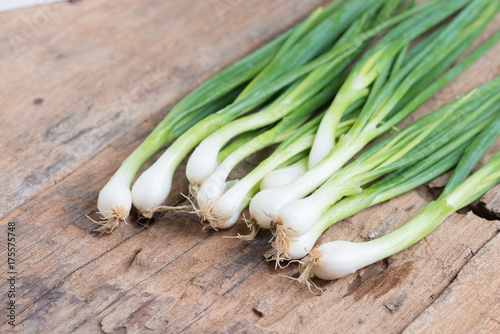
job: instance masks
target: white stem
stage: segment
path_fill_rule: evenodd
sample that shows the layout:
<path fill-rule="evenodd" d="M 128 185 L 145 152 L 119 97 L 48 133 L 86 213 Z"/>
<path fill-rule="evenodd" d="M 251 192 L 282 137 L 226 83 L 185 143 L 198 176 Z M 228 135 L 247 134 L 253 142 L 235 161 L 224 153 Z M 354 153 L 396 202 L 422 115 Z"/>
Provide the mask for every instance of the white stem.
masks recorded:
<path fill-rule="evenodd" d="M 346 80 L 333 101 L 322 120 L 319 127 L 314 140 L 309 157 L 309 169 L 311 169 L 321 162 L 325 158 L 326 158 L 333 149 L 335 145 L 336 131 L 342 116 L 349 107 L 358 100 L 368 95 L 369 91 L 368 87 L 375 79 L 379 72 L 378 68 L 366 75 L 362 74 L 371 67 L 371 61 L 369 61 L 361 68 L 360 72 L 354 70 Z M 378 59 L 382 53 L 378 52 L 371 59 Z"/>
<path fill-rule="evenodd" d="M 154 213 L 157 207 L 162 205 L 167 198 L 170 191 L 173 176 L 176 164 L 170 162 L 172 156 L 167 154 L 161 157 L 149 168 L 143 173 L 139 177 L 132 188 L 132 198 L 133 204 L 138 210 L 140 214 L 149 217 Z"/>
<path fill-rule="evenodd" d="M 356 170 L 361 168 L 354 168 L 350 165 L 336 173 L 325 183 L 318 189 L 308 197 L 290 202 L 285 205 L 279 210 L 278 215 L 279 220 L 284 226 L 288 236 L 299 236 L 304 234 L 312 228 L 313 226 L 328 209 L 340 199 L 345 196 L 351 195 L 363 191 L 359 184 L 353 177 L 356 176 Z M 356 167 L 359 165 L 353 165 Z"/>
<path fill-rule="evenodd" d="M 372 247 L 367 247 L 366 243 L 356 243 L 345 241 L 334 241 L 322 245 L 318 248 L 322 255 L 319 261 L 314 266 L 312 269 L 312 273 L 319 278 L 326 280 L 331 280 L 339 278 L 355 272 L 360 269 L 379 260 L 380 258 L 379 254 L 373 251 Z"/>
<path fill-rule="evenodd" d="M 323 118 L 316 134 L 314 140 L 309 156 L 308 164 L 308 168 L 311 169 L 321 162 L 331 151 L 334 147 L 335 141 L 335 130 L 340 120 L 342 115 L 348 107 L 347 100 L 348 94 L 339 92 L 333 101 L 332 105 Z"/>
<path fill-rule="evenodd" d="M 323 206 L 320 201 L 311 196 L 302 199 L 291 201 L 279 209 L 278 217 L 280 221 L 286 229 L 288 236 L 300 236 L 305 234 L 314 224 L 320 217 L 323 211 Z"/>
<path fill-rule="evenodd" d="M 307 171 L 307 159 L 303 159 L 298 162 L 286 167 L 275 170 L 271 172 L 261 181 L 260 188 L 262 190 L 270 188 L 275 188 L 283 186 L 290 183 L 302 175 Z"/>
<path fill-rule="evenodd" d="M 243 210 L 239 209 L 235 211 L 232 216 L 221 221 L 217 224 L 217 228 L 220 229 L 227 229 L 233 226 L 238 220 L 242 211 Z"/>
<path fill-rule="evenodd" d="M 272 218 L 273 213 L 277 213 L 281 206 L 287 203 L 289 199 L 283 196 L 286 192 L 288 185 L 276 188 L 271 188 L 263 190 L 257 193 L 253 198 L 250 203 L 249 209 L 251 218 L 256 222 L 260 229 L 269 229 L 271 224 Z"/>
<path fill-rule="evenodd" d="M 252 185 L 244 180 L 242 180 L 224 193 L 223 195 L 219 197 L 212 209 L 212 215 L 217 218 L 220 222 L 216 227 L 224 228 L 228 228 L 235 224 L 244 206 L 244 203 L 252 189 Z"/>
<path fill-rule="evenodd" d="M 289 246 L 288 250 L 285 250 L 286 254 L 286 257 L 292 260 L 296 260 L 301 259 L 308 255 L 313 248 L 319 236 L 317 232 L 313 230 L 309 230 L 308 232 L 303 235 L 295 237 L 291 237 L 289 241 Z"/>
<path fill-rule="evenodd" d="M 199 144 L 194 151 L 188 161 L 186 168 L 186 175 L 190 183 L 199 185 L 203 184 L 216 169 L 218 165 L 217 157 L 223 145 L 216 138 L 208 137 Z"/>
<path fill-rule="evenodd" d="M 197 200 L 199 206 L 202 207 L 211 203 L 215 203 L 219 197 L 223 194 L 226 183 L 227 178 L 229 174 L 229 171 L 218 168 L 213 174 L 209 176 L 207 180 L 203 182 L 196 196 Z"/>
<path fill-rule="evenodd" d="M 112 177 L 99 193 L 97 206 L 99 211 L 104 217 L 109 216 L 113 216 L 123 220 L 127 220 L 132 204 L 132 198 L 130 188 L 130 182 L 128 177 L 127 177 L 118 173 Z"/>

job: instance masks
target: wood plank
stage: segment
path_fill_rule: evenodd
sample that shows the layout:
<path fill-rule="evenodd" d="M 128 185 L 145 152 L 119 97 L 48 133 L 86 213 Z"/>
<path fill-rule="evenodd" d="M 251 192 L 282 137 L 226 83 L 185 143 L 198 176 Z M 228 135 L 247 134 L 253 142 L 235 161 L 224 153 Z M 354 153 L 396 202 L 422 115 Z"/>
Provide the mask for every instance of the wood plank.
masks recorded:
<path fill-rule="evenodd" d="M 454 281 L 450 284 L 439 298 L 435 300 L 433 304 L 405 329 L 404 333 L 500 333 L 500 275 L 500 265 L 498 261 L 500 254 L 500 233 L 478 251 L 474 256 L 460 272 Z"/>
<path fill-rule="evenodd" d="M 162 329 L 176 332 L 190 326 L 190 332 L 211 331 L 223 326 L 230 326 L 235 319 L 245 319 L 259 326 L 284 332 L 293 328 L 324 331 L 330 328 L 313 324 L 310 319 L 324 313 L 324 305 L 331 305 L 332 318 L 345 320 L 335 322 L 336 328 L 349 328 L 354 320 L 359 328 L 374 328 L 390 323 L 405 326 L 438 295 L 454 277 L 463 264 L 497 231 L 497 225 L 471 215 L 467 216 L 456 215 L 423 242 L 392 258 L 389 263 L 378 263 L 356 275 L 335 282 L 319 283 L 330 291 L 322 297 L 314 297 L 305 289 L 281 276 L 294 274 L 295 267 L 285 271 L 274 271 L 260 256 L 266 247 L 267 237 L 262 237 L 251 243 L 220 239 L 220 233 L 203 234 L 197 222 L 183 220 L 177 217 L 158 222 L 65 277 L 19 317 L 24 331 L 41 327 L 49 331 L 66 331 L 76 327 L 87 330 L 98 325 L 107 333 L 123 327 L 132 332 L 140 332 L 140 328 Z M 403 223 L 427 202 L 417 193 L 411 193 L 383 205 L 383 209 L 375 207 L 360 214 L 330 230 L 323 240 L 333 238 L 357 240 L 377 228 L 381 221 L 389 222 L 392 229 Z M 102 241 L 89 236 L 83 246 L 79 241 L 79 250 L 68 249 L 56 262 L 67 262 L 78 257 L 82 258 Z M 36 285 L 43 288 L 49 277 L 62 275 L 56 271 L 44 273 L 41 268 L 48 267 L 48 261 L 43 261 L 32 271 L 43 273 L 36 278 Z M 398 317 L 386 310 L 394 303 L 400 303 L 403 293 L 408 301 L 405 307 L 398 307 Z M 455 234 L 460 243 L 442 243 L 451 233 Z M 376 316 L 365 324 L 363 317 L 375 312 Z M 34 277 L 31 277 L 29 296 L 33 295 Z M 71 313 L 71 317 L 62 323 L 57 319 Z M 349 311 L 361 318 L 357 319 L 347 316 Z M 397 332 L 401 328 L 386 328 L 390 332 Z M 305 317 L 304 310 L 316 310 Z M 332 316 L 346 311 L 346 317 Z M 225 231 L 221 235 L 231 235 L 234 231 Z M 397 283 L 390 288 L 384 282 Z M 26 282 L 29 277 L 24 277 L 20 282 Z M 48 311 L 52 317 L 45 317 Z"/>
<path fill-rule="evenodd" d="M 283 275 L 294 275 L 296 271 L 294 264 L 284 271 L 274 272 L 266 263 L 261 265 L 261 272 L 253 273 L 252 277 L 221 296 L 200 315 L 193 316 L 188 332 L 193 333 L 209 331 L 221 325 L 228 325 L 236 319 L 244 318 L 259 326 L 282 333 L 310 332 L 315 333 L 344 333 L 351 332 L 366 333 L 374 330 L 387 333 L 398 333 L 421 312 L 426 309 L 455 276 L 460 269 L 480 247 L 497 232 L 497 226 L 472 214 L 465 216 L 456 214 L 451 217 L 431 235 L 411 248 L 384 261 L 375 264 L 353 275 L 332 282 L 314 281 L 321 287 L 329 290 L 320 297 L 313 296 L 307 289 L 285 279 Z M 331 228 L 322 238 L 319 243 L 334 239 L 361 241 L 363 236 L 376 229 L 383 223 L 388 227 L 383 234 L 407 221 L 413 214 L 425 204 L 426 200 L 415 193 L 410 193 L 380 206 L 369 209 Z M 451 234 L 460 242 L 446 242 Z M 230 319 L 225 318 L 226 314 L 234 314 Z"/>
<path fill-rule="evenodd" d="M 12 145 L 1 168 L 12 173 L 11 177 L 1 176 L 8 189 L 19 189 L 0 199 L 6 203 L 0 226 L 5 227 L 8 221 L 16 221 L 19 235 L 18 329 L 24 332 L 128 332 L 161 331 L 280 332 L 303 331 L 332 332 L 333 325 L 339 331 L 371 331 L 380 327 L 390 332 L 399 332 L 407 326 L 438 297 L 469 259 L 498 232 L 498 224 L 472 215 L 454 215 L 432 235 L 410 249 L 359 273 L 334 282 L 318 282 L 330 291 L 321 297 L 315 297 L 297 284 L 281 277 L 297 272 L 294 264 L 284 271 L 276 271 L 260 257 L 267 248 L 268 233 L 251 243 L 219 238 L 245 231 L 241 224 L 228 232 L 204 232 L 192 215 L 169 213 L 146 228 L 133 220 L 110 235 L 97 237 L 90 232 L 95 227 L 83 216 L 94 212 L 98 192 L 119 164 L 156 124 L 165 112 L 162 107 L 177 101 L 203 77 L 232 61 L 306 15 L 319 2 L 275 1 L 230 2 L 223 0 L 210 3 L 192 0 L 181 3 L 150 1 L 140 6 L 129 0 L 115 4 L 86 1 L 72 7 L 65 7 L 34 35 L 25 53 L 0 59 L 19 75 L 15 82 L 23 94 L 13 95 L 12 109 L 25 111 L 18 118 L 30 127 L 21 127 L 12 115 L 6 118 Z M 392 201 L 365 211 L 331 229 L 323 239 L 337 238 L 357 240 L 382 226 L 394 228 L 403 223 L 434 196 L 423 187 Z M 499 45 L 480 61 L 416 112 L 405 124 L 434 110 L 500 72 Z M 141 65 L 141 59 L 150 59 L 169 75 L 130 108 L 115 118 L 114 103 L 134 89 L 147 73 Z M 44 45 L 48 41 L 50 47 L 66 46 L 68 52 L 74 49 L 69 58 L 83 61 L 80 69 L 71 69 L 71 60 L 60 67 Z M 181 20 L 174 29 L 180 36 L 172 36 L 138 22 L 150 22 L 155 27 L 175 18 L 192 8 L 194 21 Z M 20 148 L 29 140 L 36 142 L 45 133 L 56 134 L 57 140 L 34 144 L 33 149 L 43 154 L 32 158 Z M 48 86 L 36 89 L 25 84 L 38 65 L 45 71 Z M 182 167 L 177 173 L 170 204 L 178 203 L 183 199 L 178 193 L 187 189 Z M 24 27 L 20 17 L 33 15 L 35 8 L 6 20 L 9 32 Z M 121 69 L 112 72 L 93 63 L 103 57 L 111 69 L 116 62 L 105 58 L 119 53 Z M 118 32 L 114 22 L 119 19 L 124 22 L 124 35 L 115 43 L 99 36 L 111 37 Z M 58 124 L 68 116 L 64 107 L 75 105 L 78 122 Z M 31 189 L 20 180 L 30 173 L 42 176 Z M 58 155 L 46 152 L 75 154 L 76 158 L 60 163 Z M 87 20 L 94 20 L 100 31 L 85 31 Z M 92 128 L 88 133 L 64 144 L 70 137 L 86 128 Z M 165 53 L 168 41 L 172 42 L 176 53 L 169 57 Z M 34 96 L 45 97 L 43 104 L 31 106 Z M 483 38 L 500 27 L 498 17 Z M 326 310 L 325 322 L 316 323 L 312 320 Z M 136 45 L 127 45 L 128 41 L 139 36 L 145 40 Z M 77 91 L 65 96 L 56 93 L 65 88 Z M 82 116 L 79 111 L 88 106 L 87 101 L 95 104 Z M 55 34 L 64 24 L 71 26 L 67 32 Z M 240 166 L 240 175 L 251 167 L 247 163 Z M 16 131 L 24 131 L 25 140 L 17 139 Z M 144 20 L 133 21 L 137 12 L 145 16 Z M 204 51 L 206 56 L 197 59 L 196 50 Z M 75 40 L 79 39 L 88 42 L 79 48 Z M 48 57 L 47 63 L 37 64 L 43 55 Z M 18 167 L 22 158 L 28 158 L 26 166 Z M 85 36 L 91 32 L 100 44 Z M 82 47 L 89 55 L 88 61 L 81 54 Z M 0 287 L 4 292 L 7 283 L 2 280 Z M 225 4 L 226 12 L 214 7 Z M 0 91 L 3 95 L 5 84 L 0 83 Z M 102 82 L 97 89 L 92 82 Z M 45 170 L 53 163 L 55 170 Z"/>

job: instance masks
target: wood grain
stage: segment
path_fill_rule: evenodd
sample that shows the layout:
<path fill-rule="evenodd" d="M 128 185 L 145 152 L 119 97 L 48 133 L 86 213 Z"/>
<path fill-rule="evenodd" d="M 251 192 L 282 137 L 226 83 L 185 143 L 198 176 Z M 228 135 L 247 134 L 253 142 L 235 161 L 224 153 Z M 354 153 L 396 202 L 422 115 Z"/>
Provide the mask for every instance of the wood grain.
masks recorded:
<path fill-rule="evenodd" d="M 154 333 L 159 332 L 216 333 L 369 332 L 384 330 L 389 333 L 410 332 L 424 318 L 432 324 L 454 306 L 447 301 L 445 294 L 469 299 L 476 292 L 491 304 L 495 280 L 488 285 L 474 284 L 472 273 L 477 270 L 482 281 L 499 269 L 491 265 L 498 250 L 498 187 L 486 194 L 479 204 L 483 209 L 452 215 L 432 234 L 408 250 L 335 282 L 315 281 L 330 290 L 321 297 L 312 296 L 305 288 L 283 276 L 296 276 L 296 264 L 277 271 L 261 257 L 268 248 L 269 234 L 263 233 L 251 243 L 221 237 L 246 232 L 243 223 L 226 232 L 203 231 L 195 216 L 171 212 L 143 225 L 133 219 L 110 235 L 97 236 L 91 232 L 95 226 L 84 216 L 95 212 L 98 191 L 122 162 L 162 118 L 169 108 L 200 82 L 305 17 L 323 1 L 275 0 L 241 0 L 131 1 L 109 2 L 86 0 L 72 4 L 64 3 L 1 13 L 0 65 L 4 79 L 0 83 L 2 137 L 1 181 L 5 188 L 0 197 L 0 225 L 3 231 L 9 221 L 16 222 L 18 272 L 17 283 L 17 331 L 24 333 Z M 437 194 L 425 185 L 405 195 L 366 210 L 329 229 L 320 242 L 334 238 L 357 241 L 377 230 L 381 236 L 405 222 Z M 472 67 L 413 114 L 404 124 L 414 121 L 500 73 L 499 44 Z M 465 320 L 472 331 L 495 332 L 496 326 L 488 320 L 497 313 L 478 306 Z M 169 204 L 180 204 L 187 189 L 183 166 L 177 171 Z M 476 44 L 500 29 L 500 15 Z M 252 159 L 238 165 L 237 178 L 252 168 Z M 7 291 L 7 281 L 1 280 L 0 291 Z M 2 321 L 0 332 L 12 329 Z M 5 254 L 5 244 L 0 244 L 1 254 Z M 496 143 L 489 156 L 500 148 Z"/>
<path fill-rule="evenodd" d="M 500 332 L 500 294 L 500 265 L 498 261 L 500 254 L 500 235 L 497 235 L 476 253 L 454 280 L 446 289 L 441 296 L 406 329 L 404 333 L 457 333 L 461 332 L 478 333 Z"/>
<path fill-rule="evenodd" d="M 283 277 L 287 275 L 296 275 L 296 266 L 292 265 L 284 271 L 275 272 L 268 264 L 262 264 L 260 272 L 253 273 L 250 280 L 237 286 L 204 311 L 204 315 L 194 319 L 189 332 L 195 333 L 213 329 L 208 325 L 234 321 L 224 318 L 231 311 L 236 319 L 244 317 L 262 327 L 282 333 L 310 332 L 315 333 L 343 333 L 355 331 L 361 333 L 377 330 L 381 332 L 398 333 L 421 312 L 426 309 L 451 281 L 476 250 L 498 232 L 498 227 L 492 223 L 470 214 L 466 216 L 454 215 L 430 236 L 409 249 L 392 257 L 387 261 L 381 261 L 355 274 L 333 282 L 315 281 L 321 288 L 327 288 L 328 292 L 319 297 L 314 296 L 304 287 Z M 391 229 L 396 228 L 405 222 L 427 202 L 417 194 L 411 193 L 367 210 L 329 229 L 319 242 L 335 239 L 361 241 L 366 232 L 375 230 L 382 222 L 387 222 Z M 454 243 L 442 242 L 452 232 L 460 242 Z M 258 308 L 263 303 L 267 304 L 265 311 L 250 313 L 251 308 Z"/>

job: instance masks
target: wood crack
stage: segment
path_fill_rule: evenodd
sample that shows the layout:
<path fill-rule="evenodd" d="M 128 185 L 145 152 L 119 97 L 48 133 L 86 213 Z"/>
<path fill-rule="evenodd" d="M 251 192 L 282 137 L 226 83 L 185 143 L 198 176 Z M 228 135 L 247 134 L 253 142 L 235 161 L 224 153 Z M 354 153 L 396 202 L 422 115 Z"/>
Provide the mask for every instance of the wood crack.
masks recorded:
<path fill-rule="evenodd" d="M 137 283 L 129 289 L 124 292 L 116 299 L 95 315 L 95 317 L 99 316 L 100 315 L 105 311 L 114 305 L 122 298 L 126 295 L 144 282 L 152 278 L 162 271 L 167 267 L 173 263 L 178 259 L 193 249 L 197 246 L 202 243 L 207 239 L 213 235 L 211 234 L 200 240 L 195 244 L 177 256 L 162 267 L 151 275 L 143 279 Z"/>
<path fill-rule="evenodd" d="M 436 294 L 432 294 L 432 302 L 424 309 L 420 313 L 415 315 L 415 316 L 411 322 L 407 324 L 401 332 L 405 332 L 409 328 L 411 327 L 413 323 L 420 315 L 424 314 L 427 310 L 431 310 L 442 295 L 448 289 L 452 286 L 462 272 L 463 270 L 484 247 L 498 235 L 500 235 L 500 230 L 494 234 L 483 243 L 479 249 L 475 252 L 469 247 L 469 251 L 471 255 L 464 263 L 456 272 L 450 280 L 447 285 Z"/>
<path fill-rule="evenodd" d="M 201 319 L 207 310 L 209 309 L 222 298 L 244 282 L 245 280 L 254 274 L 253 269 L 257 268 L 257 267 L 266 260 L 263 259 L 254 265 L 250 271 L 250 273 L 245 276 L 229 289 L 222 294 L 218 297 L 210 304 L 196 315 L 196 318 L 189 324 L 178 333 L 182 333 L 184 332 Z"/>
<path fill-rule="evenodd" d="M 98 256 L 88 261 L 81 266 L 75 269 L 63 277 L 50 288 L 19 312 L 20 315 L 32 306 L 32 305 L 37 303 L 41 299 L 51 291 L 60 286 L 71 276 L 78 271 L 84 268 L 93 262 L 97 260 L 116 248 L 133 237 L 141 233 L 147 229 L 143 227 L 141 230 L 122 240 L 122 241 Z M 20 324 L 23 322 L 21 320 Z"/>

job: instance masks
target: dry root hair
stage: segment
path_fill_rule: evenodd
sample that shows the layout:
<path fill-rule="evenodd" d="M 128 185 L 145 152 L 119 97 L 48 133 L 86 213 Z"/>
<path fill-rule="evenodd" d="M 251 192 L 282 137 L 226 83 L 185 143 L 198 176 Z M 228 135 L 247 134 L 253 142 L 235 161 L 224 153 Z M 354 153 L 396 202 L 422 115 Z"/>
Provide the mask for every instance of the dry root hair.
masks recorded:
<path fill-rule="evenodd" d="M 193 198 L 197 198 L 196 197 L 200 189 L 201 185 L 202 184 L 196 183 L 190 183 L 189 186 L 189 197 Z"/>
<path fill-rule="evenodd" d="M 272 247 L 269 251 L 265 253 L 265 256 L 268 261 L 276 261 L 275 268 L 283 268 L 287 266 L 282 266 L 281 262 L 290 260 L 288 252 L 290 245 L 290 239 L 289 235 L 292 230 L 288 227 L 284 226 L 282 221 L 279 217 L 271 216 L 270 215 L 271 221 L 270 229 L 273 235 L 273 236 L 269 242 L 271 243 Z"/>
<path fill-rule="evenodd" d="M 301 261 L 298 262 L 300 263 L 299 268 L 300 276 L 297 278 L 292 278 L 302 284 L 305 284 L 308 288 L 310 292 L 316 295 L 321 295 L 328 290 L 317 286 L 312 280 L 314 276 L 312 270 L 316 264 L 321 260 L 322 254 L 320 250 L 315 248 Z"/>
<path fill-rule="evenodd" d="M 200 206 L 191 199 L 190 197 L 196 198 L 194 197 L 192 192 L 192 185 L 190 185 L 190 197 L 183 195 L 190 202 L 191 205 L 189 207 L 192 210 L 188 211 L 190 213 L 196 214 L 199 218 L 201 224 L 204 225 L 204 230 L 205 228 L 211 228 L 217 231 L 220 225 L 223 223 L 223 220 L 221 220 L 219 216 L 213 213 L 213 208 L 217 200 L 213 200 L 213 199 L 209 200 L 207 202 Z"/>
<path fill-rule="evenodd" d="M 128 218 L 128 211 L 122 206 L 109 210 L 102 212 L 97 212 L 100 216 L 100 220 L 97 221 L 91 218 L 87 215 L 85 216 L 89 219 L 94 223 L 101 226 L 93 230 L 101 234 L 106 233 L 111 233 L 119 224 L 121 220 L 127 223 L 126 219 Z"/>
<path fill-rule="evenodd" d="M 246 218 L 244 214 L 243 216 L 243 220 L 250 231 L 250 233 L 246 235 L 239 234 L 239 233 L 235 236 L 222 236 L 225 238 L 236 238 L 242 240 L 251 241 L 255 239 L 255 237 L 260 229 L 256 220 L 252 218 Z"/>

